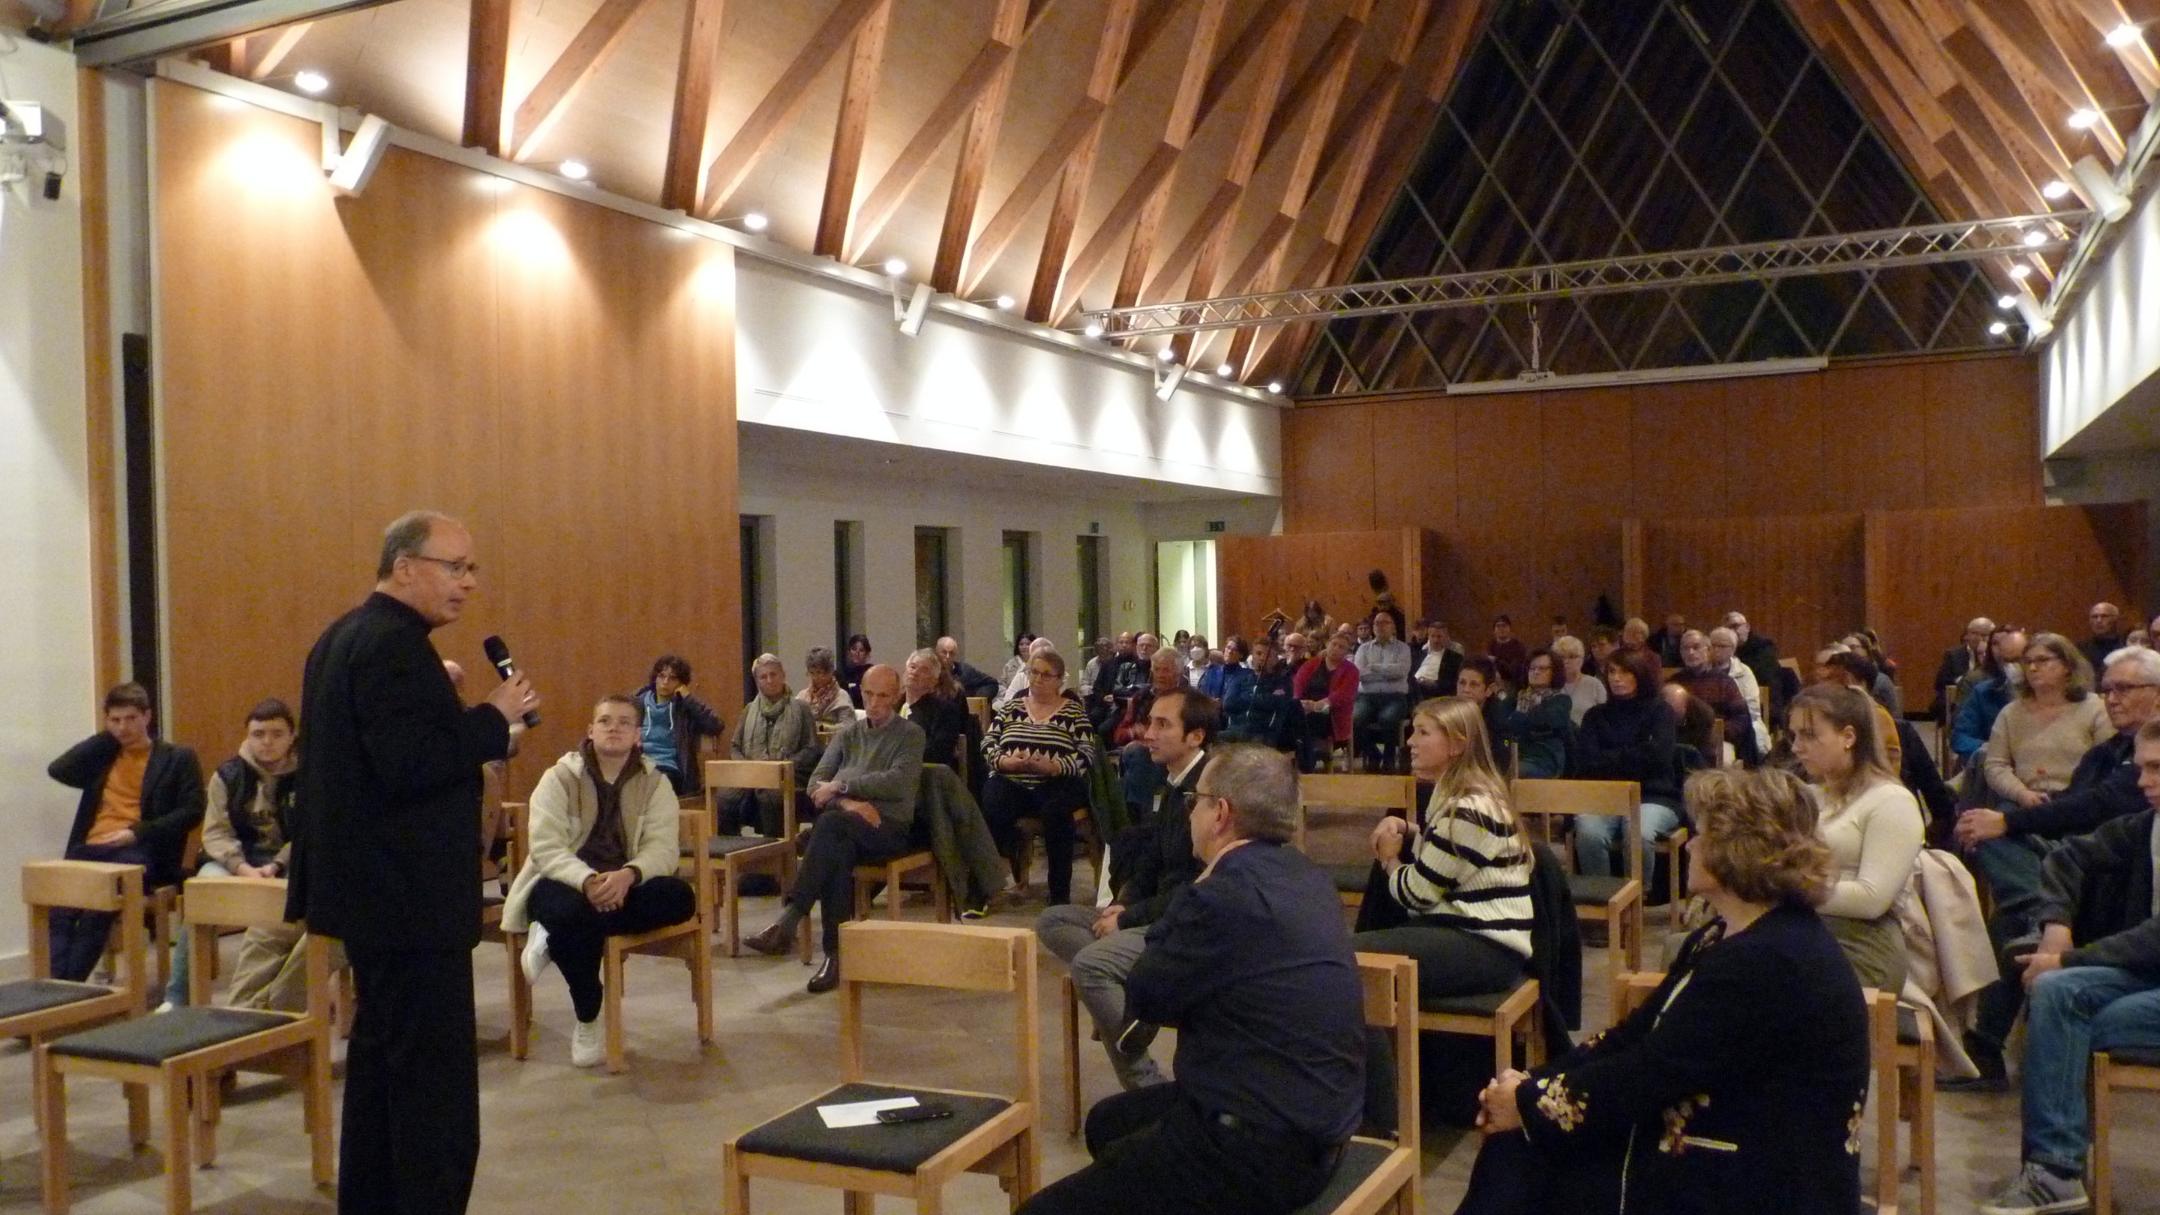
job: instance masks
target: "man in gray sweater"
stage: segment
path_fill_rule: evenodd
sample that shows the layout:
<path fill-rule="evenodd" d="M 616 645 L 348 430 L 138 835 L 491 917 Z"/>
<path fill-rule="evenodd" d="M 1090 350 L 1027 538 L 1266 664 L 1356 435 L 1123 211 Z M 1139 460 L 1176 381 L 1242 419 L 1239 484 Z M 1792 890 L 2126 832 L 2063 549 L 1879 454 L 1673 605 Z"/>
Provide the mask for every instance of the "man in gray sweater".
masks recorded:
<path fill-rule="evenodd" d="M 1372 622 L 1374 637 L 1358 646 L 1353 659 L 1360 681 L 1353 712 L 1353 738 L 1360 747 L 1368 747 L 1386 770 L 1393 770 L 1400 728 L 1409 710 L 1409 681 L 1412 669 L 1412 649 L 1398 637 L 1394 617 L 1385 611 L 1375 613 Z"/>
<path fill-rule="evenodd" d="M 800 867 L 779 919 L 747 942 L 754 950 L 775 956 L 787 953 L 796 931 L 815 903 L 821 905 L 824 957 L 807 985 L 811 993 L 823 993 L 838 985 L 839 926 L 853 915 L 852 869 L 858 864 L 889 859 L 907 851 L 926 742 L 922 729 L 896 713 L 901 691 L 900 677 L 892 667 L 880 663 L 864 673 L 860 686 L 865 716 L 842 729 L 827 748 L 810 779 L 806 793 L 819 811 Z"/>

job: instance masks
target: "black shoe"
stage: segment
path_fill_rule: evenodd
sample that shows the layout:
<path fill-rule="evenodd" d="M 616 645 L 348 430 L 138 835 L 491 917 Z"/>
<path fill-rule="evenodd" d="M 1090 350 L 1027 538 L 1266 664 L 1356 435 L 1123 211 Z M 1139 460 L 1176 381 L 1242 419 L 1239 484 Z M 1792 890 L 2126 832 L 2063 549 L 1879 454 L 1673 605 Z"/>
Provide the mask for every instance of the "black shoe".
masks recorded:
<path fill-rule="evenodd" d="M 745 897 L 771 897 L 783 893 L 776 878 L 768 874 L 746 874 L 739 879 L 738 894 Z"/>
<path fill-rule="evenodd" d="M 1979 1074 L 1973 1077 L 1937 1080 L 1937 1090 L 1944 1092 L 1976 1092 L 1997 1093 L 2008 1092 L 2009 1084 L 2005 1063 L 2000 1049 L 1968 1032 L 1963 1037 L 1963 1043 Z"/>
<path fill-rule="evenodd" d="M 1145 1053 L 1152 1043 L 1159 1029 L 1157 1025 L 1132 1019 L 1121 1028 L 1115 1040 L 1115 1046 L 1118 1052 L 1128 1057 L 1136 1056 Z"/>
<path fill-rule="evenodd" d="M 747 947 L 759 953 L 771 956 L 783 956 L 791 951 L 793 934 L 784 920 L 778 920 L 744 942 Z"/>
<path fill-rule="evenodd" d="M 812 994 L 823 994 L 836 989 L 840 979 L 836 954 L 829 952 L 822 957 L 819 965 L 807 984 L 807 991 Z"/>

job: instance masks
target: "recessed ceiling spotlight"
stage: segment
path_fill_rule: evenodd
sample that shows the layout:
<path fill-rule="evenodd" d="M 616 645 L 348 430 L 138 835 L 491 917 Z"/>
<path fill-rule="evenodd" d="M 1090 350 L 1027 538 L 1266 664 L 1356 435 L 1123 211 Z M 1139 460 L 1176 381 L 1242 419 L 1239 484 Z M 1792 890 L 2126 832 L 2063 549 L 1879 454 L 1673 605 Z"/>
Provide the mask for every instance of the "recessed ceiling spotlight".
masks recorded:
<path fill-rule="evenodd" d="M 895 256 L 885 260 L 882 268 L 887 275 L 896 278 L 905 275 L 909 267 L 905 260 Z"/>
<path fill-rule="evenodd" d="M 1091 319 L 1086 324 L 1083 331 L 1085 336 L 1092 339 L 1102 337 L 1105 331 L 1103 324 L 1098 320 Z"/>
<path fill-rule="evenodd" d="M 297 88 L 310 95 L 320 95 L 330 87 L 329 78 L 319 71 L 308 69 L 297 72 L 293 81 Z"/>
<path fill-rule="evenodd" d="M 1987 331 L 1994 336 L 2001 336 L 2007 333 L 2009 327 L 2006 322 L 1998 320 L 1990 324 Z"/>
<path fill-rule="evenodd" d="M 2025 233 L 2023 242 L 2027 247 L 2036 248 L 2043 246 L 2048 242 L 2048 234 L 2044 229 L 2035 228 Z"/>
<path fill-rule="evenodd" d="M 1166 344 L 1158 353 L 1158 359 L 1163 362 L 1167 363 L 1174 362 L 1177 356 L 1174 346 Z"/>
<path fill-rule="evenodd" d="M 995 307 L 1002 311 L 1011 311 L 1016 305 L 1016 299 L 1011 294 L 1000 294 L 995 301 Z"/>
<path fill-rule="evenodd" d="M 1226 361 L 1219 364 L 1216 369 L 1216 375 L 1219 377 L 1228 378 L 1232 376 L 1234 370 L 1232 364 Z"/>
<path fill-rule="evenodd" d="M 1267 391 L 1272 394 L 1281 395 L 1284 388 L 1283 382 L 1279 381 L 1270 381 L 1267 386 Z"/>
<path fill-rule="evenodd" d="M 2050 181 L 2043 186 L 2041 191 L 2044 198 L 2051 201 L 2060 200 L 2071 192 L 2070 184 L 2058 179 Z"/>
<path fill-rule="evenodd" d="M 580 182 L 587 180 L 590 175 L 589 167 L 583 162 L 573 159 L 563 161 L 558 168 L 561 175 L 570 180 Z"/>
<path fill-rule="evenodd" d="M 1997 304 L 2000 309 L 2007 310 L 2014 308 L 2016 304 L 2016 296 L 2011 294 L 2005 294 L 1998 297 Z"/>
<path fill-rule="evenodd" d="M 2009 271 L 2010 277 L 2021 281 L 2029 277 L 2032 272 L 2031 266 L 2021 263 L 2011 265 Z"/>
<path fill-rule="evenodd" d="M 2105 42 L 2111 47 L 2119 49 L 2126 48 L 2138 42 L 2142 36 L 2138 25 L 2126 21 L 2110 30 L 2105 36 Z"/>
<path fill-rule="evenodd" d="M 2101 115 L 2096 111 L 2089 108 L 2080 108 L 2072 113 L 2067 120 L 2067 124 L 2074 130 L 2086 130 L 2095 126 L 2099 122 Z"/>
<path fill-rule="evenodd" d="M 742 217 L 741 222 L 744 229 L 753 233 L 759 233 L 765 231 L 769 225 L 769 221 L 765 213 L 752 211 L 747 213 Z"/>

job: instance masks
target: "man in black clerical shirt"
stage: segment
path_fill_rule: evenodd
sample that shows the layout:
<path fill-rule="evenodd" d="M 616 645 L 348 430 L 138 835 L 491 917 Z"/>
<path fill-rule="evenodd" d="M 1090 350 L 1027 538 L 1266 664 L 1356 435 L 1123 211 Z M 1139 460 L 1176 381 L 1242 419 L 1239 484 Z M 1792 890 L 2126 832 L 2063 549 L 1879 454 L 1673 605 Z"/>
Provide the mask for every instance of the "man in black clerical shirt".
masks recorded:
<path fill-rule="evenodd" d="M 1089 1112 L 1085 1135 L 1094 1163 L 1038 1192 L 1021 1210 L 1029 1215 L 1132 1211 L 1257 1215 L 1295 1211 L 1322 1191 L 1363 1111 L 1365 1043 L 1360 977 L 1331 879 L 1288 844 L 1298 813 L 1296 774 L 1286 756 L 1245 743 L 1219 749 L 1203 772 L 1188 813 L 1195 855 L 1205 867 L 1146 933 L 1146 948 L 1127 981 L 1128 1014 L 1139 1021 L 1176 1027 L 1175 1081 L 1108 1097 Z"/>

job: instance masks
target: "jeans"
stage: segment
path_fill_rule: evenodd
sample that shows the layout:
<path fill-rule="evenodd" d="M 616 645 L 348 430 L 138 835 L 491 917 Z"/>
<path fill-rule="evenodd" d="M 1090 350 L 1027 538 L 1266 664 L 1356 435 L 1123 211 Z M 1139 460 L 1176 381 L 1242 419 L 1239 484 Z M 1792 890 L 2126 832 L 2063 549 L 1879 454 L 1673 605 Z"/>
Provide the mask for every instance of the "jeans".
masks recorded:
<path fill-rule="evenodd" d="M 1626 823 L 1622 817 L 1585 815 L 1576 817 L 1574 847 L 1578 872 L 1587 876 L 1625 876 L 1624 861 L 1614 855 L 1624 839 Z M 1655 867 L 1656 845 L 1668 837 L 1681 825 L 1682 819 L 1678 810 L 1665 804 L 1646 800 L 1641 805 L 1641 845 L 1643 854 L 1642 871 L 1646 882 Z"/>
<path fill-rule="evenodd" d="M 837 953 L 840 926 L 854 916 L 852 869 L 858 864 L 888 860 L 907 852 L 910 841 L 909 828 L 884 817 L 876 827 L 859 815 L 833 806 L 819 814 L 812 828 L 808 845 L 786 904 L 798 915 L 806 916 L 814 903 L 822 905 L 822 947 L 829 956 Z M 888 898 L 900 898 L 899 890 L 888 892 Z"/>
<path fill-rule="evenodd" d="M 646 879 L 630 889 L 622 905 L 612 912 L 598 912 L 584 893 L 552 878 L 539 880 L 528 895 L 530 916 L 547 928 L 547 952 L 565 978 L 578 1022 L 592 1022 L 600 1015 L 603 999 L 600 971 L 607 936 L 637 934 L 689 921 L 696 913 L 696 893 L 688 883 L 669 874 Z"/>
<path fill-rule="evenodd" d="M 1049 907 L 1039 918 L 1035 929 L 1045 948 L 1066 962 L 1078 999 L 1090 1014 L 1120 1084 L 1127 1090 L 1163 1083 L 1162 1072 L 1145 1049 L 1127 1056 L 1117 1049 L 1116 1041 L 1125 1021 L 1125 983 L 1145 947 L 1145 928 L 1125 928 L 1098 939 L 1091 930 L 1098 913 L 1094 909 L 1069 904 Z"/>
<path fill-rule="evenodd" d="M 2059 842 L 2030 836 L 2007 836 L 1985 842 L 1968 854 L 1994 899 L 1994 913 L 1986 926 L 1998 958 L 2011 942 L 2031 935 L 2039 928 L 2035 921 L 2039 905 L 2042 866 L 2046 856 Z M 1983 990 L 1977 1001 L 1973 1035 L 2000 1053 L 2026 996 L 2018 975 L 2010 972 Z"/>
<path fill-rule="evenodd" d="M 116 913 L 55 907 L 50 916 L 49 938 L 52 978 L 80 982 L 89 978 L 103 956 Z M 149 854 L 138 845 L 98 846 L 84 844 L 67 850 L 66 859 L 149 866 Z M 150 892 L 145 881 L 145 895 Z"/>
<path fill-rule="evenodd" d="M 1401 723 L 1408 717 L 1409 701 L 1405 694 L 1360 692 L 1354 701 L 1352 738 L 1359 747 L 1378 754 L 1384 766 L 1391 767 L 1394 762 Z"/>
<path fill-rule="evenodd" d="M 178 1007 L 187 1006 L 190 1002 L 191 955 L 190 940 L 185 924 L 176 920 L 173 925 L 173 959 L 170 978 L 164 997 L 164 1001 Z M 195 877 L 221 877 L 232 876 L 231 871 L 214 861 L 205 860 L 200 866 Z"/>
<path fill-rule="evenodd" d="M 2023 1157 L 2064 1176 L 2081 1176 L 2089 1143 L 2086 1087 L 2091 1052 L 2126 1047 L 2160 1047 L 2160 985 L 2122 969 L 2107 967 L 2071 967 L 2041 975 L 2031 993 L 2023 1075 Z"/>

